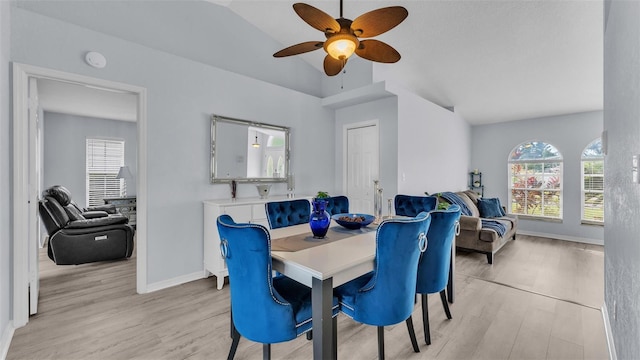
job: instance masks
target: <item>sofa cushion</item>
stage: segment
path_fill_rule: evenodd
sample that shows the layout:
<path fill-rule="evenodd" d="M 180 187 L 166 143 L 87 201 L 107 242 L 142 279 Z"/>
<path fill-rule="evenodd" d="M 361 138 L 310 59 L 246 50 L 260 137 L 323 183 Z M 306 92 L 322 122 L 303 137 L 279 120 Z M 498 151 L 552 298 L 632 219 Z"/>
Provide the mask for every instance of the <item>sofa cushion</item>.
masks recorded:
<path fill-rule="evenodd" d="M 505 215 L 499 200 L 498 198 L 480 198 L 477 203 L 479 212 L 481 217 L 486 218 L 492 218 L 501 217 Z"/>
<path fill-rule="evenodd" d="M 479 240 L 487 242 L 492 242 L 502 240 L 507 237 L 505 236 L 502 238 L 497 234 L 495 230 L 486 228 L 482 228 L 479 235 Z M 494 220 L 499 222 L 505 226 L 507 235 L 512 229 L 512 222 L 505 218 L 498 218 Z"/>
<path fill-rule="evenodd" d="M 454 194 L 458 195 L 458 196 L 463 200 L 467 207 L 471 212 L 471 216 L 478 217 L 480 217 L 480 213 L 476 205 L 469 197 L 465 192 L 458 192 Z"/>

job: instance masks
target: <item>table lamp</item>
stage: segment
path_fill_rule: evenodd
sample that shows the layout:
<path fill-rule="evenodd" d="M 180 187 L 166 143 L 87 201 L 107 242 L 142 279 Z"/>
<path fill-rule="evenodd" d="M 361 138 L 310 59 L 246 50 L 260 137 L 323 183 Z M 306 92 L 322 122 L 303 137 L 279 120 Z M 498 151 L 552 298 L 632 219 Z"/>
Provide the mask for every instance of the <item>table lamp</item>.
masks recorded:
<path fill-rule="evenodd" d="M 121 166 L 118 173 L 116 177 L 118 179 L 123 179 L 124 183 L 123 192 L 122 197 L 126 196 L 126 183 L 127 179 L 132 178 L 132 175 L 128 167 L 129 166 Z"/>

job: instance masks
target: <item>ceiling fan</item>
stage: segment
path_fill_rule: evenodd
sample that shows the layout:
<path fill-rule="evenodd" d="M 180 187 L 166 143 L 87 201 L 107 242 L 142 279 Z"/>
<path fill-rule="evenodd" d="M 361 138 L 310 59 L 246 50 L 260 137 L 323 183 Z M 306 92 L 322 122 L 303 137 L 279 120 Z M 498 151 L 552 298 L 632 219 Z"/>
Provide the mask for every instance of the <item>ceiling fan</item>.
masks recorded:
<path fill-rule="evenodd" d="M 309 41 L 290 46 L 275 53 L 273 57 L 283 57 L 301 54 L 323 48 L 328 54 L 324 60 L 324 72 L 331 77 L 341 72 L 350 56 L 354 53 L 367 60 L 384 63 L 394 63 L 401 59 L 400 54 L 391 46 L 381 41 L 373 39 L 365 39 L 361 40 L 358 38 L 370 38 L 382 34 L 398 25 L 408 16 L 408 12 L 404 7 L 398 6 L 387 7 L 374 10 L 361 15 L 352 21 L 343 17 L 342 0 L 340 0 L 340 18 L 334 19 L 323 11 L 305 3 L 295 3 L 293 7 L 295 12 L 306 22 L 314 28 L 323 32 L 328 40 L 324 41 Z"/>

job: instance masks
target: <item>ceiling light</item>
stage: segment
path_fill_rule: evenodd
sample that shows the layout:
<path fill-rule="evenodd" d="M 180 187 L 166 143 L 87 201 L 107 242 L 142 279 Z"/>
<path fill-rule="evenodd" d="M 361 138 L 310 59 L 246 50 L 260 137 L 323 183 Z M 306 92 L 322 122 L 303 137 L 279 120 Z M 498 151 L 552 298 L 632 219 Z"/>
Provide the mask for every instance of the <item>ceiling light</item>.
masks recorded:
<path fill-rule="evenodd" d="M 260 144 L 258 142 L 257 132 L 256 131 L 255 141 L 252 145 L 252 147 L 257 148 L 261 147 L 260 146 Z"/>
<path fill-rule="evenodd" d="M 336 60 L 344 60 L 349 58 L 355 51 L 358 46 L 359 42 L 357 38 L 350 34 L 337 34 L 330 37 L 324 44 L 324 48 L 326 52 Z"/>

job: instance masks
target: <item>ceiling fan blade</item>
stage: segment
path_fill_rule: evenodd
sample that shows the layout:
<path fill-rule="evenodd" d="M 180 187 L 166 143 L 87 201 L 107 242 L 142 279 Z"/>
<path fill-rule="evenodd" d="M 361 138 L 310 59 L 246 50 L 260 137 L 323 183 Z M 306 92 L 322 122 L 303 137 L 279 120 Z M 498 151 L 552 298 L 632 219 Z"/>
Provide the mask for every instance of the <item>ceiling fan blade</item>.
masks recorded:
<path fill-rule="evenodd" d="M 325 32 L 329 31 L 335 33 L 340 32 L 340 26 L 338 22 L 333 18 L 329 15 L 322 11 L 310 5 L 302 3 L 295 3 L 293 6 L 295 12 L 306 22 L 311 26 L 320 31 Z"/>
<path fill-rule="evenodd" d="M 272 55 L 275 57 L 283 57 L 295 55 L 304 53 L 323 48 L 323 42 L 313 41 L 309 41 L 307 42 L 301 43 L 294 45 L 288 47 L 277 52 Z"/>
<path fill-rule="evenodd" d="M 334 58 L 329 55 L 327 55 L 324 60 L 324 67 L 325 73 L 329 76 L 333 76 L 338 74 L 343 68 L 346 65 L 347 59 L 342 60 L 338 60 Z"/>
<path fill-rule="evenodd" d="M 400 60 L 401 56 L 394 48 L 387 44 L 381 41 L 373 39 L 369 39 L 360 41 L 360 46 L 354 51 L 357 55 L 365 59 L 377 62 L 386 63 L 394 63 Z"/>
<path fill-rule="evenodd" d="M 398 6 L 391 7 L 386 7 L 371 11 L 361 15 L 354 20 L 351 25 L 351 28 L 356 36 L 368 38 L 379 35 L 393 28 L 399 24 L 408 16 L 408 12 L 404 7 Z"/>

